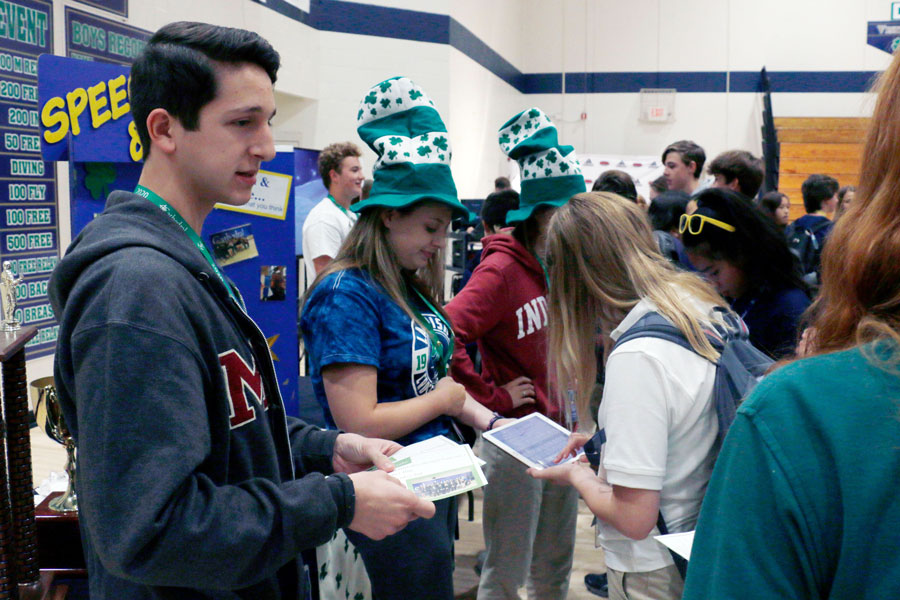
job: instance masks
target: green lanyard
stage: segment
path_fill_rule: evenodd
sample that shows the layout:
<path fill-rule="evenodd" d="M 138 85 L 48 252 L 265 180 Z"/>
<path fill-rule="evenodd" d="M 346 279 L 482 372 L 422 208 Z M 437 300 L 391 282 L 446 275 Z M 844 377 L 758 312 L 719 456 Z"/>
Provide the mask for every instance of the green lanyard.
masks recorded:
<path fill-rule="evenodd" d="M 224 275 L 216 264 L 204 242 L 194 230 L 174 208 L 160 196 L 151 190 L 139 184 L 135 189 L 134 193 L 149 200 L 173 220 L 187 235 L 194 245 L 201 253 L 210 265 L 216 275 L 223 284 L 228 292 L 229 296 L 233 299 L 240 305 L 242 305 L 236 296 L 231 286 L 226 280 Z"/>
<path fill-rule="evenodd" d="M 347 208 L 344 207 L 336 201 L 334 197 L 330 194 L 327 196 L 336 207 L 349 218 L 351 218 L 351 216 Z"/>
<path fill-rule="evenodd" d="M 424 303 L 446 327 L 448 332 L 449 343 L 447 347 L 443 345 L 434 329 L 417 308 L 411 302 L 409 306 L 412 310 L 419 318 L 425 326 L 427 330 L 431 344 L 432 356 L 436 359 L 438 374 L 440 378 L 447 376 L 448 366 L 452 356 L 454 347 L 454 334 L 452 328 L 437 309 L 421 294 L 418 289 L 413 288 L 419 297 Z"/>
<path fill-rule="evenodd" d="M 544 274 L 548 292 L 549 292 L 550 284 L 549 275 L 547 270 L 543 262 L 539 256 L 535 253 L 535 257 L 542 269 Z"/>

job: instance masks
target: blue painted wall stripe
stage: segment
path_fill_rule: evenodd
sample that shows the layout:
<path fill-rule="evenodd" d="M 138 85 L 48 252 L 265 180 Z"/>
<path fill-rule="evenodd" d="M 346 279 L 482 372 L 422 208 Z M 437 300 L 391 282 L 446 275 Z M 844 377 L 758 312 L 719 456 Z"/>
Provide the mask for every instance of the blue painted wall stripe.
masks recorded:
<path fill-rule="evenodd" d="M 309 24 L 309 13 L 306 12 L 284 0 L 252 0 L 263 5 L 289 18 L 296 20 L 305 24 Z"/>
<path fill-rule="evenodd" d="M 484 42 L 456 20 L 450 18 L 450 45 L 461 52 L 516 89 L 521 91 L 522 79 L 523 75 L 520 71 Z"/>
<path fill-rule="evenodd" d="M 557 94 L 563 91 L 563 73 L 523 73 L 459 22 L 446 15 L 338 0 L 311 0 L 310 13 L 306 13 L 284 0 L 254 0 L 282 14 L 319 30 L 432 43 L 449 44 L 523 94 Z M 729 86 L 729 74 L 723 71 L 698 71 L 694 72 L 597 72 L 565 74 L 565 93 L 637 93 L 643 88 L 675 88 L 680 93 L 723 93 Z M 773 93 L 855 93 L 867 91 L 877 71 L 768 71 Z M 760 71 L 732 71 L 730 75 L 730 92 L 753 93 L 759 91 Z"/>
<path fill-rule="evenodd" d="M 599 72 L 595 73 L 565 73 L 566 93 L 635 93 L 644 88 L 676 88 L 680 92 L 725 92 L 726 76 L 724 72 Z"/>
<path fill-rule="evenodd" d="M 319 30 L 434 43 L 449 44 L 449 16 L 338 0 L 312 0 L 310 25 Z"/>
<path fill-rule="evenodd" d="M 560 93 L 562 90 L 562 73 L 529 73 L 522 76 L 522 83 L 518 90 L 525 94 L 547 94 Z"/>

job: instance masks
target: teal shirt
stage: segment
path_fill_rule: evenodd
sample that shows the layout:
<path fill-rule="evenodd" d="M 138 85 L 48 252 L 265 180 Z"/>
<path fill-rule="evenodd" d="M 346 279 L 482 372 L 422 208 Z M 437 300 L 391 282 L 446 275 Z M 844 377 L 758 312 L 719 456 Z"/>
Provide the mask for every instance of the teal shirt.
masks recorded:
<path fill-rule="evenodd" d="M 684 595 L 684 600 L 798 598 L 883 599 L 900 597 L 900 373 L 891 374 L 871 362 L 857 349 L 794 362 L 767 377 L 740 408 L 716 464 L 700 514 Z"/>

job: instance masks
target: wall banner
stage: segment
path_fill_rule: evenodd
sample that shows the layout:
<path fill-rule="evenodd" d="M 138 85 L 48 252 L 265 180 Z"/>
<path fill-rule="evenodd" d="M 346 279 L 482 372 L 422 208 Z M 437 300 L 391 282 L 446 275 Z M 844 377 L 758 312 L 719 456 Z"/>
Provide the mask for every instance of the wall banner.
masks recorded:
<path fill-rule="evenodd" d="M 75 0 L 78 2 L 95 8 L 99 8 L 127 18 L 128 16 L 128 0 Z"/>
<path fill-rule="evenodd" d="M 16 316 L 24 324 L 38 326 L 38 333 L 27 345 L 27 358 L 34 358 L 53 353 L 58 329 L 47 296 L 47 284 L 50 273 L 59 260 L 58 219 L 56 200 L 56 165 L 43 160 L 41 154 L 38 102 L 38 56 L 53 52 L 52 4 L 50 0 L 0 0 L 0 259 L 10 261 L 14 272 L 24 278 L 16 289 L 17 307 Z"/>
<path fill-rule="evenodd" d="M 147 40 L 151 37 L 151 32 L 99 17 L 67 7 L 65 11 L 66 37 L 66 56 L 89 61 L 109 62 L 126 65 L 130 65 L 146 44 Z"/>
<path fill-rule="evenodd" d="M 40 143 L 44 159 L 52 161 L 65 160 L 97 162 L 138 162 L 143 154 L 130 111 L 127 80 L 130 70 L 127 66 L 84 61 L 52 55 L 42 55 L 39 60 L 38 97 L 40 101 L 39 117 L 40 131 Z M 7 169 L 35 170 L 38 166 L 18 163 L 7 166 L 0 160 L 0 178 Z M 0 119 L 0 132 L 4 123 Z"/>
<path fill-rule="evenodd" d="M 896 21 L 869 21 L 867 31 L 867 44 L 891 54 L 900 46 L 900 24 Z"/>

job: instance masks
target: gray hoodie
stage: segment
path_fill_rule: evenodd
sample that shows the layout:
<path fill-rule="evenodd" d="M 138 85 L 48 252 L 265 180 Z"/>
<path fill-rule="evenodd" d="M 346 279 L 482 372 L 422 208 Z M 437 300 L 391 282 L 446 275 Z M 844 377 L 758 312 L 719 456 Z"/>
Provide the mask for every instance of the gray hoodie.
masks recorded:
<path fill-rule="evenodd" d="M 168 598 L 305 598 L 300 552 L 328 541 L 338 527 L 348 526 L 353 517 L 353 485 L 345 475 L 329 475 L 336 432 L 325 432 L 285 415 L 266 340 L 178 225 L 147 200 L 131 193 L 113 192 L 104 211 L 77 236 L 50 279 L 50 299 L 61 326 L 54 374 L 64 414 L 78 442 L 78 492 L 82 536 L 93 599 Z"/>

